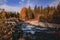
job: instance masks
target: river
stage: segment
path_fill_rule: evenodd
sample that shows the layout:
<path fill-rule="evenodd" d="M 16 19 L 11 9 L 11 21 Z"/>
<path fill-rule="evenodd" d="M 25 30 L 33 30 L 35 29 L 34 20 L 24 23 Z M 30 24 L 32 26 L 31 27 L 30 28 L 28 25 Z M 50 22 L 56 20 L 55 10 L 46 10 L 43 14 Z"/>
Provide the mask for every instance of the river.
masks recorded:
<path fill-rule="evenodd" d="M 14 28 L 14 32 L 12 32 L 12 38 L 13 40 L 17 40 L 21 38 L 25 38 L 25 40 L 29 40 L 27 39 L 34 40 L 58 40 L 58 36 L 57 36 L 54 34 L 56 31 L 52 29 L 39 26 L 35 26 L 24 22 L 18 22 L 16 26 Z"/>

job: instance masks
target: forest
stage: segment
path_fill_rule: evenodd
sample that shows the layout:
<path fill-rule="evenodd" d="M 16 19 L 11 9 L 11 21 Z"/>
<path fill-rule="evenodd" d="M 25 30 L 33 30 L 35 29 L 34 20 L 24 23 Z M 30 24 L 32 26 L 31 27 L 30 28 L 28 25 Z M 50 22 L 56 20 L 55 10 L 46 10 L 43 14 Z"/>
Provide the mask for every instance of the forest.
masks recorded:
<path fill-rule="evenodd" d="M 2 11 L 0 13 L 0 19 L 6 18 L 6 19 L 14 17 L 14 18 L 18 18 L 28 20 L 38 20 L 40 23 L 40 21 L 44 22 L 55 23 L 60 24 L 60 3 L 56 6 L 58 7 L 53 6 L 49 6 L 45 7 L 35 5 L 34 9 L 33 9 L 29 6 L 28 8 L 24 7 L 21 9 L 20 13 L 18 12 L 6 12 L 3 8 Z"/>

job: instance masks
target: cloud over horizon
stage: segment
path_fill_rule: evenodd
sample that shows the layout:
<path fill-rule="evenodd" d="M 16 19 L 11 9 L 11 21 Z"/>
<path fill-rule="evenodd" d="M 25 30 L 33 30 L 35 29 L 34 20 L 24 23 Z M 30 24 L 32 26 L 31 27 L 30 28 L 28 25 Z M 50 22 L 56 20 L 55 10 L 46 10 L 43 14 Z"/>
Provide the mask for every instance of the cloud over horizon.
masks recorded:
<path fill-rule="evenodd" d="M 28 7 L 30 5 L 33 9 L 35 5 L 41 6 L 41 5 L 45 6 L 49 5 L 50 6 L 57 6 L 57 5 L 60 1 L 60 0 L 0 0 L 0 8 L 2 9 L 6 9 L 4 10 L 9 11 L 16 12 L 14 11 L 19 12 L 20 12 L 21 8 L 24 7 Z"/>
<path fill-rule="evenodd" d="M 1 5 L 0 7 L 1 9 L 5 9 L 5 11 L 9 11 L 16 12 L 20 12 L 20 7 L 16 7 L 7 5 Z"/>
<path fill-rule="evenodd" d="M 0 5 L 6 4 L 7 2 L 7 0 L 0 0 Z"/>
<path fill-rule="evenodd" d="M 60 2 L 60 0 L 56 0 L 54 1 L 49 5 L 52 6 L 57 6 Z"/>

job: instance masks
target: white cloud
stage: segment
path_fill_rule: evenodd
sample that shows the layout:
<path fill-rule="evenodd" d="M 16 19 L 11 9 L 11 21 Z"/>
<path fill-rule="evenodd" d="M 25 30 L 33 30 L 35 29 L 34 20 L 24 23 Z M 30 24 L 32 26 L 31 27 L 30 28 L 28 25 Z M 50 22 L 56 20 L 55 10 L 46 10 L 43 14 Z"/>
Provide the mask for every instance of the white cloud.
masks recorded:
<path fill-rule="evenodd" d="M 7 11 L 18 12 L 20 12 L 21 8 L 19 7 L 10 6 L 6 5 L 1 5 L 0 7 L 1 9 L 5 9 Z"/>
<path fill-rule="evenodd" d="M 32 0 L 21 0 L 19 3 L 21 7 L 25 7 L 34 6 L 34 4 L 30 1 Z M 26 5 L 25 2 L 24 1 L 26 1 Z M 24 4 L 25 4 L 25 5 L 24 6 Z"/>
<path fill-rule="evenodd" d="M 29 7 L 30 6 L 31 8 L 34 8 L 35 5 L 35 2 L 34 1 L 36 1 L 36 0 L 33 1 L 32 0 L 29 0 L 27 1 L 26 7 Z M 31 2 L 32 1 L 32 2 Z"/>
<path fill-rule="evenodd" d="M 0 7 L 1 9 L 5 9 L 5 11 L 9 11 L 16 12 L 20 12 L 20 10 L 21 8 L 17 6 L 10 6 L 6 4 L 8 1 L 9 0 L 0 0 Z"/>
<path fill-rule="evenodd" d="M 32 6 L 32 3 L 30 1 L 32 0 L 27 0 L 26 8 L 27 7 Z"/>
<path fill-rule="evenodd" d="M 59 4 L 60 0 L 56 0 L 54 1 L 49 5 L 52 6 L 57 6 Z"/>
<path fill-rule="evenodd" d="M 5 4 L 6 4 L 7 0 L 0 0 L 0 5 Z"/>
<path fill-rule="evenodd" d="M 28 7 L 31 3 L 30 0 L 27 1 L 27 5 Z"/>

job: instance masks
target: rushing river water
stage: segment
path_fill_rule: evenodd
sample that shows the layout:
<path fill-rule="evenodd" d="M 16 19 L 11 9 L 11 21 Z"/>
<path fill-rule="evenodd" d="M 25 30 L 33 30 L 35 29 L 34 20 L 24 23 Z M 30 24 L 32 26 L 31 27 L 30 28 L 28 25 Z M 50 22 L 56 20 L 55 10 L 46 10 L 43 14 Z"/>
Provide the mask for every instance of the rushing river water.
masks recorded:
<path fill-rule="evenodd" d="M 57 31 L 47 28 L 43 28 L 39 26 L 34 26 L 23 22 L 19 22 L 19 24 L 18 22 L 16 26 L 14 26 L 14 30 L 13 28 L 14 32 L 12 32 L 12 39 L 14 40 L 18 40 L 18 39 L 22 40 L 19 38 L 23 38 L 22 37 L 26 39 L 24 40 L 30 40 L 28 39 L 33 40 L 58 40 L 59 38 L 53 34 Z"/>

